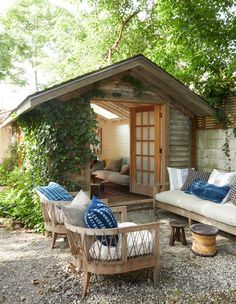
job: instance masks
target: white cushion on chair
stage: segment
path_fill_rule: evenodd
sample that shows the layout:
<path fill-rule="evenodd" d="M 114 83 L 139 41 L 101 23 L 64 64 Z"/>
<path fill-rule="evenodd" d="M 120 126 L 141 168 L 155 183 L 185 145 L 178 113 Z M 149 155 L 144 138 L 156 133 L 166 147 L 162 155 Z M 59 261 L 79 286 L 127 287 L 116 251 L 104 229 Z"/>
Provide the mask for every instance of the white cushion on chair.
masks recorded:
<path fill-rule="evenodd" d="M 153 241 L 152 234 L 146 230 L 135 232 L 131 232 L 127 234 L 127 258 L 140 255 L 148 254 L 152 252 L 152 247 Z M 106 246 L 102 244 L 99 240 L 94 242 L 89 251 L 90 254 L 93 259 L 98 259 L 103 261 L 107 261 L 119 259 L 122 257 L 122 238 L 119 233 L 119 239 L 117 247 Z M 130 222 L 125 222 L 121 223 L 118 223 L 118 228 L 128 227 L 133 226 L 137 226 L 137 224 Z"/>

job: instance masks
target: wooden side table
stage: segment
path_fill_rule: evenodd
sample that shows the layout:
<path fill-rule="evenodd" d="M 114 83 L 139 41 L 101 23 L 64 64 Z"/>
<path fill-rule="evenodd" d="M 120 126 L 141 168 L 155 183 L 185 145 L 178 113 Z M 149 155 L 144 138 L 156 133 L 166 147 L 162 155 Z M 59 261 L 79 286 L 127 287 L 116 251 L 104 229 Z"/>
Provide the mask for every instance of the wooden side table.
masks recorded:
<path fill-rule="evenodd" d="M 170 246 L 174 246 L 175 241 L 179 241 L 182 242 L 183 245 L 187 245 L 187 243 L 185 235 L 185 231 L 184 229 L 186 225 L 183 223 L 176 220 L 173 220 L 169 222 L 169 224 L 171 228 L 170 238 L 169 243 Z"/>
<path fill-rule="evenodd" d="M 218 229 L 212 226 L 204 224 L 199 223 L 197 224 L 193 224 L 190 228 L 192 232 L 192 251 L 196 254 L 205 257 L 212 257 L 216 255 L 217 254 L 216 245 L 216 237 L 218 233 Z"/>

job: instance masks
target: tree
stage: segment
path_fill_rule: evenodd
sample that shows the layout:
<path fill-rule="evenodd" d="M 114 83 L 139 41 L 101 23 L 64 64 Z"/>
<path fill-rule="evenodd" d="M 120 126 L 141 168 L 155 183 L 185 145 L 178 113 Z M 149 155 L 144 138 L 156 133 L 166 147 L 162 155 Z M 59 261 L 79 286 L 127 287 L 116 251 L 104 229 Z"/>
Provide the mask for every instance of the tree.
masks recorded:
<path fill-rule="evenodd" d="M 17 49 L 16 47 L 17 43 L 15 39 L 4 32 L 2 34 L 0 31 L 0 44 L 1 48 L 0 61 L 0 81 L 2 80 L 6 80 L 10 81 L 15 84 L 19 85 L 23 85 L 24 83 L 23 79 L 19 76 L 22 71 L 19 67 L 14 67 L 13 60 L 14 57 L 17 53 Z"/>
<path fill-rule="evenodd" d="M 188 1 L 174 0 L 121 0 L 117 1 L 107 0 L 87 0 L 87 8 L 83 6 L 81 1 L 73 0 L 63 2 L 69 6 L 47 0 L 19 0 L 16 5 L 6 16 L 2 22 L 5 30 L 4 34 L 12 28 L 15 29 L 11 37 L 21 42 L 22 50 L 16 57 L 13 53 L 14 62 L 29 63 L 34 71 L 36 84 L 39 88 L 63 81 L 106 65 L 137 54 L 142 53 L 187 85 L 206 98 L 212 104 L 218 104 L 233 83 L 232 70 L 235 63 L 235 42 L 236 22 L 234 16 L 235 11 L 232 0 L 192 0 Z M 43 72 L 48 76 L 43 78 L 40 84 L 37 78 L 38 72 Z"/>

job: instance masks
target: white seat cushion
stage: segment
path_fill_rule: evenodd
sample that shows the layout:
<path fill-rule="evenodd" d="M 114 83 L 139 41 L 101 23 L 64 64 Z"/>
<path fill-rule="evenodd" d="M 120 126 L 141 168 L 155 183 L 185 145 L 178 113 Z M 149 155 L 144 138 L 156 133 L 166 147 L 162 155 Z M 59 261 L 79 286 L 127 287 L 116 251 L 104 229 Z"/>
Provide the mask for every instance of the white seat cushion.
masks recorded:
<path fill-rule="evenodd" d="M 193 212 L 206 217 L 229 225 L 236 226 L 236 206 L 228 203 L 224 204 L 218 204 L 211 201 L 201 199 L 193 195 L 188 194 L 180 190 L 171 190 L 156 194 L 155 197 L 156 200 L 174 206 L 182 208 L 191 212 Z"/>
<path fill-rule="evenodd" d="M 152 234 L 146 230 L 136 232 L 132 232 L 127 234 L 127 255 L 128 257 L 146 254 L 152 252 Z M 118 244 L 116 247 L 111 247 L 105 246 L 99 241 L 95 241 L 90 248 L 89 252 L 92 258 L 97 259 L 104 261 L 107 261 L 119 259 L 122 257 L 122 238 L 120 234 Z M 118 223 L 118 228 L 133 226 L 138 226 L 134 223 L 130 222 L 125 222 L 123 223 Z"/>

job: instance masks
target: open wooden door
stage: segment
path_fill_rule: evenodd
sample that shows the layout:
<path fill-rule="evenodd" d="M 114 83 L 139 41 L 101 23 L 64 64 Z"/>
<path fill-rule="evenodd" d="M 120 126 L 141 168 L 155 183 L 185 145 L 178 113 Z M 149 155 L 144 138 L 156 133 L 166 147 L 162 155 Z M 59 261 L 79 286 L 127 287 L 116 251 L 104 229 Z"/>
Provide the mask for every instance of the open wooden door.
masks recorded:
<path fill-rule="evenodd" d="M 154 106 L 137 107 L 131 109 L 130 122 L 130 128 L 131 132 L 130 137 L 131 148 L 130 146 L 131 156 L 130 160 L 131 168 L 131 176 L 130 191 L 136 193 L 148 195 L 153 195 L 153 190 L 154 182 L 159 183 L 165 181 L 166 169 L 166 105 L 156 105 Z"/>

